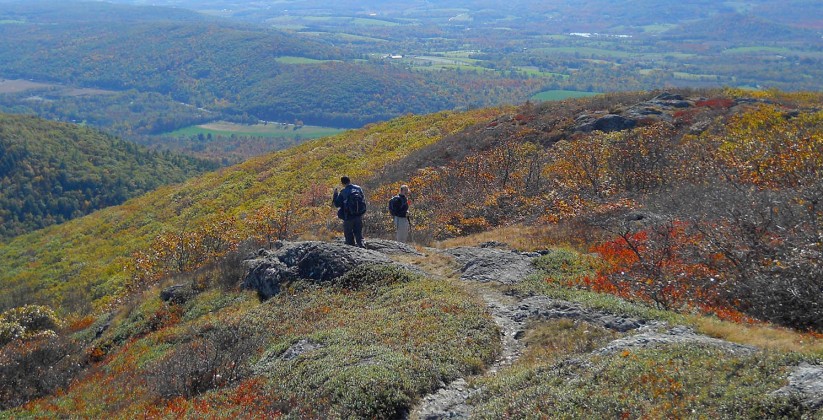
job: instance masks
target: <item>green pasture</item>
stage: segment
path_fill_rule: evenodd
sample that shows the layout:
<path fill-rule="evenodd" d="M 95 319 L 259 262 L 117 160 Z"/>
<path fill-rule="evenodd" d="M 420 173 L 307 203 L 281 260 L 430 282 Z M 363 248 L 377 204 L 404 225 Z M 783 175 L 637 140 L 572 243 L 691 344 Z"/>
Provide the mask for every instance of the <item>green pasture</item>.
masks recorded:
<path fill-rule="evenodd" d="M 471 60 L 470 56 L 479 52 L 476 50 L 457 50 L 453 51 L 447 51 L 437 52 L 435 53 L 444 57 L 453 58 L 459 58 L 465 61 L 470 62 L 476 62 L 480 60 L 472 59 Z"/>
<path fill-rule="evenodd" d="M 601 57 L 612 57 L 623 58 L 635 56 L 636 52 L 623 51 L 619 51 L 607 49 L 588 47 L 542 47 L 531 50 L 533 51 L 550 55 L 555 54 L 576 54 Z"/>
<path fill-rule="evenodd" d="M 758 46 L 748 46 L 744 47 L 729 48 L 723 51 L 724 54 L 740 54 L 763 53 L 786 54 L 794 53 L 791 49 L 780 47 Z"/>
<path fill-rule="evenodd" d="M 338 33 L 334 34 L 335 38 L 344 41 L 367 42 L 378 43 L 384 43 L 389 42 L 385 39 L 377 38 L 373 37 L 344 33 Z"/>
<path fill-rule="evenodd" d="M 657 34 L 662 33 L 677 27 L 677 25 L 671 24 L 653 24 L 647 25 L 642 27 L 643 31 L 648 34 Z"/>
<path fill-rule="evenodd" d="M 396 26 L 400 26 L 400 24 L 395 22 L 388 21 L 374 18 L 355 18 L 350 21 L 355 25 L 368 26 L 385 26 L 389 27 Z"/>
<path fill-rule="evenodd" d="M 218 136 L 233 136 L 231 135 L 250 137 L 281 138 L 295 138 L 299 136 L 302 139 L 319 138 L 334 135 L 342 132 L 346 130 L 328 127 L 314 126 L 307 125 L 295 130 L 293 125 L 289 124 L 285 128 L 276 123 L 265 124 L 247 125 L 221 122 L 186 127 L 163 135 L 177 137 L 187 137 L 196 136 L 200 134 Z"/>
<path fill-rule="evenodd" d="M 566 79 L 570 77 L 569 75 L 561 73 L 557 73 L 544 71 L 539 70 L 539 68 L 532 66 L 521 66 L 516 68 L 517 70 L 526 74 L 530 76 L 547 77 L 560 77 Z"/>
<path fill-rule="evenodd" d="M 415 67 L 422 69 L 454 69 L 482 72 L 489 71 L 495 71 L 475 64 L 481 61 L 467 58 L 455 57 L 422 56 L 414 56 Z"/>
<path fill-rule="evenodd" d="M 267 22 L 274 24 L 290 24 L 292 25 L 306 23 L 314 23 L 347 25 L 370 26 L 381 26 L 388 27 L 401 25 L 400 23 L 374 18 L 357 17 L 319 16 L 284 16 L 271 19 Z"/>
<path fill-rule="evenodd" d="M 593 96 L 601 94 L 597 92 L 590 92 L 566 90 L 547 90 L 534 95 L 529 99 L 536 101 L 555 101 L 573 98 L 577 98 Z"/>
<path fill-rule="evenodd" d="M 275 59 L 278 63 L 285 64 L 315 64 L 327 62 L 332 61 L 339 61 L 337 60 L 321 60 L 313 59 L 305 57 L 287 56 L 282 56 Z"/>
<path fill-rule="evenodd" d="M 719 80 L 719 76 L 710 74 L 697 74 L 682 72 L 674 72 L 673 74 L 674 78 L 683 80 L 702 81 L 715 81 Z"/>

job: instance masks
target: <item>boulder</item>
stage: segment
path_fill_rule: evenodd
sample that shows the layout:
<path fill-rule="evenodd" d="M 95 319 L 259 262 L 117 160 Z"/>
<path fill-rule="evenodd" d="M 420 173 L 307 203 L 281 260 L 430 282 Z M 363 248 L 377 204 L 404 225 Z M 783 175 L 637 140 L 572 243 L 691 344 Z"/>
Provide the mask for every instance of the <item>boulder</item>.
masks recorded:
<path fill-rule="evenodd" d="M 392 255 L 402 254 L 419 256 L 423 256 L 424 254 L 418 251 L 412 246 L 408 244 L 391 240 L 375 239 L 370 239 L 363 245 L 368 249 L 382 253 Z"/>
<path fill-rule="evenodd" d="M 342 243 L 331 243 L 315 241 L 305 242 L 277 242 L 275 250 L 258 252 L 257 257 L 245 261 L 247 273 L 242 285 L 246 288 L 256 290 L 263 300 L 279 294 L 282 283 L 298 280 L 306 280 L 317 283 L 331 282 L 357 266 L 372 264 L 388 264 L 410 268 L 394 262 L 385 254 L 377 251 L 346 245 Z"/>
<path fill-rule="evenodd" d="M 515 252 L 491 248 L 459 247 L 443 251 L 453 257 L 463 265 L 461 279 L 483 282 L 496 282 L 504 284 L 515 284 L 536 271 L 531 261 L 532 256 Z"/>
<path fill-rule="evenodd" d="M 695 333 L 691 328 L 683 326 L 676 326 L 658 332 L 657 328 L 647 328 L 641 333 L 622 338 L 617 339 L 611 342 L 604 347 L 595 351 L 596 354 L 613 354 L 627 349 L 642 348 L 653 348 L 666 345 L 677 344 L 692 344 L 715 347 L 731 354 L 751 354 L 757 351 L 755 347 L 743 345 Z M 658 327 L 664 324 L 657 324 Z M 655 326 L 654 323 L 649 326 Z"/>
<path fill-rule="evenodd" d="M 637 125 L 637 121 L 634 119 L 615 114 L 608 114 L 598 118 L 591 117 L 582 119 L 581 118 L 576 129 L 577 131 L 588 132 L 597 130 L 605 132 L 621 131 L 633 128 Z"/>
<path fill-rule="evenodd" d="M 176 284 L 163 289 L 160 294 L 160 297 L 163 301 L 175 304 L 184 304 L 199 293 L 187 284 Z"/>
<path fill-rule="evenodd" d="M 780 396 L 789 396 L 794 395 L 799 397 L 803 405 L 812 410 L 818 410 L 823 408 L 823 366 L 819 365 L 814 365 L 804 362 L 795 368 L 788 378 L 789 384 L 774 392 L 773 395 Z"/>
<path fill-rule="evenodd" d="M 525 319 L 538 319 L 542 320 L 561 319 L 569 319 L 579 321 L 583 321 L 619 332 L 625 332 L 655 326 L 656 322 L 625 316 L 617 315 L 585 308 L 579 304 L 549 298 L 545 296 L 535 296 L 522 300 L 518 308 L 519 316 Z"/>

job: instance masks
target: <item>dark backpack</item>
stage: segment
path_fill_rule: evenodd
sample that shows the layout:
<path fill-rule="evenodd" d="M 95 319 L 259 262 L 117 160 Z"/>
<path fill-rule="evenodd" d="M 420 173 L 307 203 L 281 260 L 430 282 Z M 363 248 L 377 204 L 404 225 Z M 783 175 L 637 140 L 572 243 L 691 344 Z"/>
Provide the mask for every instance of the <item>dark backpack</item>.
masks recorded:
<path fill-rule="evenodd" d="M 361 188 L 354 186 L 351 189 L 347 197 L 343 202 L 343 208 L 346 213 L 353 216 L 362 216 L 366 211 L 366 204 L 364 194 Z"/>
<path fill-rule="evenodd" d="M 399 214 L 400 199 L 399 196 L 396 196 L 389 200 L 388 207 L 388 209 L 391 215 L 394 216 L 398 216 Z"/>

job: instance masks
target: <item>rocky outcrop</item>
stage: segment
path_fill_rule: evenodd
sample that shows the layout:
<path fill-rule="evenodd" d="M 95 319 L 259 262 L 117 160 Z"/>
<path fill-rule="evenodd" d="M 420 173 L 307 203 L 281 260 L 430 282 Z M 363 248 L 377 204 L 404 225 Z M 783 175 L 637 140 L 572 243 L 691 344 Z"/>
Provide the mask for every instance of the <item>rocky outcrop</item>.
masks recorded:
<path fill-rule="evenodd" d="M 733 354 L 750 354 L 758 350 L 754 347 L 741 345 L 695 333 L 691 328 L 683 326 L 676 326 L 663 331 L 651 330 L 639 334 L 633 335 L 613 341 L 606 346 L 596 351 L 597 354 L 609 354 L 614 353 L 631 348 L 652 348 L 672 344 L 696 344 L 710 346 L 722 349 Z"/>
<path fill-rule="evenodd" d="M 160 294 L 160 297 L 163 301 L 176 304 L 183 304 L 190 300 L 198 294 L 198 291 L 194 290 L 190 284 L 176 284 L 163 289 Z"/>
<path fill-rule="evenodd" d="M 583 321 L 619 332 L 626 332 L 656 325 L 656 322 L 587 309 L 581 305 L 561 300 L 553 299 L 543 296 L 534 296 L 521 301 L 518 307 L 518 317 L 541 320 L 562 319 L 562 318 Z"/>
<path fill-rule="evenodd" d="M 678 94 L 663 93 L 651 99 L 634 105 L 625 109 L 613 111 L 608 114 L 583 114 L 577 117 L 575 125 L 575 131 L 582 132 L 602 131 L 606 132 L 621 131 L 634 128 L 642 121 L 654 121 L 673 122 L 672 114 L 676 111 L 696 106 L 694 100 Z"/>
<path fill-rule="evenodd" d="M 263 300 L 279 294 L 282 284 L 300 279 L 320 283 L 330 282 L 356 267 L 362 265 L 379 264 L 397 265 L 415 271 L 413 267 L 405 266 L 394 262 L 384 253 L 369 249 L 365 249 L 338 243 L 330 243 L 313 241 L 303 242 L 276 242 L 274 250 L 260 250 L 256 257 L 246 261 L 247 274 L 243 283 L 244 288 L 256 290 Z M 399 245 L 393 249 L 402 249 Z"/>
<path fill-rule="evenodd" d="M 644 103 L 644 104 L 658 107 L 667 108 L 686 108 L 690 107 L 694 105 L 691 101 L 681 95 L 677 94 L 666 93 L 662 93 L 654 98 Z"/>
<path fill-rule="evenodd" d="M 599 117 L 588 115 L 581 115 L 577 120 L 576 131 L 587 132 L 596 131 L 609 132 L 627 130 L 633 128 L 637 125 L 637 120 L 619 115 L 615 114 L 606 114 L 606 115 Z"/>
<path fill-rule="evenodd" d="M 789 375 L 789 384 L 772 394 L 779 396 L 786 396 L 795 395 L 799 397 L 803 405 L 813 410 L 817 410 L 823 408 L 823 366 L 817 365 L 812 365 L 807 363 L 803 363 L 795 368 L 794 372 Z"/>
<path fill-rule="evenodd" d="M 459 247 L 443 251 L 444 253 L 453 257 L 463 265 L 461 279 L 482 282 L 496 282 L 504 284 L 513 284 L 536 271 L 531 261 L 535 255 L 521 253 L 491 248 Z"/>
<path fill-rule="evenodd" d="M 404 243 L 390 240 L 376 239 L 370 239 L 363 245 L 368 249 L 376 251 L 384 254 L 395 255 L 410 255 L 423 256 L 424 254 L 418 251 L 411 245 Z"/>

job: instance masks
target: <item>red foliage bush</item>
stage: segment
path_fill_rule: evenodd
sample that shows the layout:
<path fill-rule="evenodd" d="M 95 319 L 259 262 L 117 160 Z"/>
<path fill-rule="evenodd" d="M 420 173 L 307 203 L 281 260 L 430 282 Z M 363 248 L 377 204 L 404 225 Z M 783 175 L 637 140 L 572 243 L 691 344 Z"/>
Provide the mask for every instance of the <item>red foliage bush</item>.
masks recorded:
<path fill-rule="evenodd" d="M 706 107 L 714 109 L 726 109 L 730 108 L 735 105 L 735 101 L 731 99 L 725 98 L 713 98 L 695 102 L 695 106 L 700 107 Z"/>

